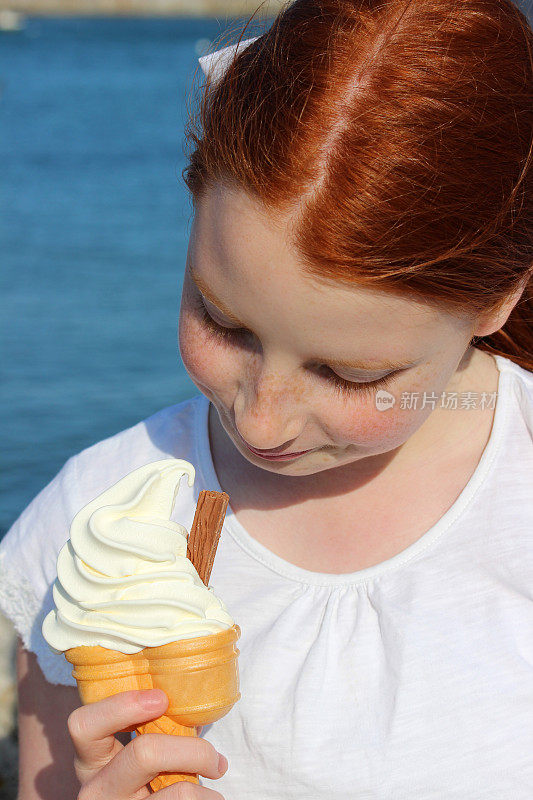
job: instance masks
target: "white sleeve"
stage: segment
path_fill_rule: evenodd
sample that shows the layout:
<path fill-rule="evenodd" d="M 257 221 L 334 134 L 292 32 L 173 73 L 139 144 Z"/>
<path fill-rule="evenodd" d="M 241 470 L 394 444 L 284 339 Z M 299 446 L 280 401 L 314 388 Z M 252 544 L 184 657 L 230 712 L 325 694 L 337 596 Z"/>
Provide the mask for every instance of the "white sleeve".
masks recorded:
<path fill-rule="evenodd" d="M 63 655 L 53 653 L 42 636 L 41 629 L 43 619 L 53 607 L 52 587 L 57 575 L 57 557 L 60 549 L 69 537 L 70 525 L 79 507 L 77 485 L 76 462 L 74 457 L 69 459 L 48 485 L 32 500 L 8 531 L 0 543 L 0 609 L 12 622 L 26 649 L 35 653 L 39 664 L 46 678 L 50 683 L 77 686 L 71 674 L 72 668 Z"/>

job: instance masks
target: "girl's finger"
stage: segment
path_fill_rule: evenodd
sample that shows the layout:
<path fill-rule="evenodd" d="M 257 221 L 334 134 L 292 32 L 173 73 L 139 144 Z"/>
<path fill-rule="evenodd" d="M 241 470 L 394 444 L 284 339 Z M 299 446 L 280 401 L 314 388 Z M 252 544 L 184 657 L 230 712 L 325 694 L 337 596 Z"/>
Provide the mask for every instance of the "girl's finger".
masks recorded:
<path fill-rule="evenodd" d="M 136 737 L 124 748 L 84 786 L 85 797 L 106 800 L 129 800 L 159 774 L 163 772 L 194 773 L 213 779 L 221 777 L 227 769 L 227 761 L 223 759 L 210 742 L 195 737 L 175 736 L 164 734 L 145 734 Z M 189 795 L 184 793 L 183 797 L 195 797 L 199 790 L 207 791 L 205 787 L 186 782 Z M 211 796 L 199 794 L 198 797 L 212 800 Z M 175 783 L 173 797 L 180 797 L 176 792 Z M 195 788 L 196 794 L 190 793 Z M 218 765 L 222 762 L 222 768 Z"/>
<path fill-rule="evenodd" d="M 94 703 L 78 707 L 70 715 L 67 722 L 69 733 L 73 743 L 81 770 L 90 774 L 91 769 L 97 769 L 107 763 L 115 747 L 116 742 L 114 734 L 126 727 L 153 719 L 163 714 L 168 706 L 168 699 L 165 693 L 157 688 L 148 691 L 131 690 L 114 695 Z"/>

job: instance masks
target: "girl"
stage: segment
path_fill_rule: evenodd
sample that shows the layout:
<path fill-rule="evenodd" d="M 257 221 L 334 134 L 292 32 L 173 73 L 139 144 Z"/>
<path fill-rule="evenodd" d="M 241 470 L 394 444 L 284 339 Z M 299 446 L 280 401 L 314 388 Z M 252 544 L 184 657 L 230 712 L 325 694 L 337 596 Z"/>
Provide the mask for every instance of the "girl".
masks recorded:
<path fill-rule="evenodd" d="M 149 795 L 148 781 L 160 771 L 199 772 L 202 784 L 179 783 L 158 792 L 162 798 L 249 800 L 412 799 L 530 800 L 533 786 L 530 733 L 533 718 L 532 555 L 533 403 L 532 267 L 533 261 L 533 31 L 511 0 L 295 0 L 264 34 L 236 52 L 223 74 L 209 73 L 198 122 L 187 126 L 192 149 L 185 177 L 195 205 L 178 328 L 182 360 L 201 393 L 75 455 L 26 509 L 2 541 L 2 607 L 18 628 L 20 800 L 138 800 Z M 194 489 L 180 487 L 174 518 L 189 527 L 202 488 L 228 491 L 231 501 L 211 580 L 240 628 L 241 699 L 223 719 L 202 731 L 203 739 L 113 734 L 163 713 L 168 703 L 161 691 L 128 692 L 82 708 L 66 660 L 49 652 L 39 630 L 51 606 L 56 559 L 77 510 L 132 469 L 166 455 L 190 460 L 198 470 Z"/>

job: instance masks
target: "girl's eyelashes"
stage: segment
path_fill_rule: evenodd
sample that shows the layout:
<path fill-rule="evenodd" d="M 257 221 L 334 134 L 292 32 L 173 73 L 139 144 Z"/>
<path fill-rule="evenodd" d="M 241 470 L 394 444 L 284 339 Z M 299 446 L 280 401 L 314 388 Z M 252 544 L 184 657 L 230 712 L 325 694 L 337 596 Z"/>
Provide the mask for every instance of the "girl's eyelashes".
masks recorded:
<path fill-rule="evenodd" d="M 324 367 L 325 370 L 324 377 L 333 385 L 335 393 L 342 396 L 346 396 L 354 392 L 366 397 L 378 389 L 386 387 L 390 382 L 395 372 L 391 373 L 377 380 L 360 383 L 345 380 L 339 376 L 329 367 Z"/>
<path fill-rule="evenodd" d="M 241 342 L 252 333 L 243 328 L 234 328 L 222 326 L 215 321 L 208 311 L 200 295 L 200 299 L 197 308 L 200 313 L 202 325 L 208 329 L 210 333 L 221 340 L 238 340 Z"/>
<path fill-rule="evenodd" d="M 391 379 L 397 372 L 393 372 L 375 381 L 359 383 L 347 380 L 342 378 L 326 365 L 322 365 L 318 371 L 333 387 L 336 394 L 342 396 L 347 396 L 355 392 L 365 397 L 380 388 L 387 386 Z M 219 340 L 227 343 L 234 342 L 243 345 L 250 336 L 255 335 L 244 328 L 234 328 L 222 326 L 213 319 L 207 309 L 200 295 L 197 308 L 200 314 L 202 324 L 206 327 L 210 334 Z"/>

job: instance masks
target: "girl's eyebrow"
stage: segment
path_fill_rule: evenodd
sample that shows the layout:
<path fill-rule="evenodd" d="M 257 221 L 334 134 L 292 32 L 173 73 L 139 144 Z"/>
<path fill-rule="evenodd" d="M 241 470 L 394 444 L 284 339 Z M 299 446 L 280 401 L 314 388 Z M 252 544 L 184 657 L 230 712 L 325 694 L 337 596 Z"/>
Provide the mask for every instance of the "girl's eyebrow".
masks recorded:
<path fill-rule="evenodd" d="M 333 368 L 376 373 L 406 369 L 419 363 L 419 361 L 405 363 L 395 364 L 387 360 L 381 359 L 380 363 L 369 361 L 361 361 L 356 364 L 343 360 L 323 359 L 323 361 Z M 240 327 L 245 327 L 243 323 L 228 309 L 222 301 L 216 297 L 209 287 L 200 276 L 196 275 L 190 267 L 189 269 L 190 275 L 197 288 L 206 299 L 210 302 L 234 324 Z"/>

